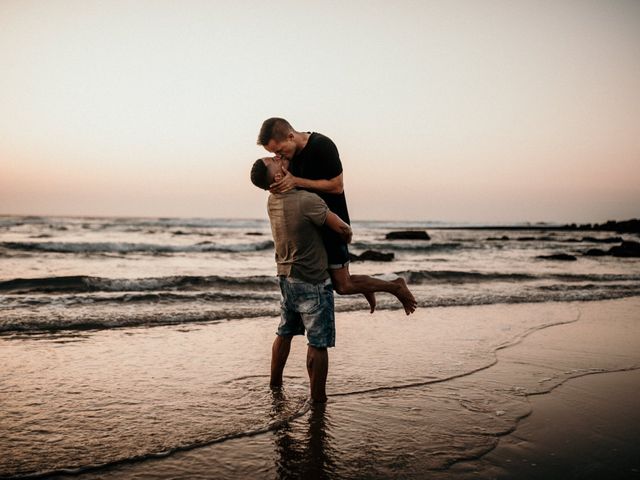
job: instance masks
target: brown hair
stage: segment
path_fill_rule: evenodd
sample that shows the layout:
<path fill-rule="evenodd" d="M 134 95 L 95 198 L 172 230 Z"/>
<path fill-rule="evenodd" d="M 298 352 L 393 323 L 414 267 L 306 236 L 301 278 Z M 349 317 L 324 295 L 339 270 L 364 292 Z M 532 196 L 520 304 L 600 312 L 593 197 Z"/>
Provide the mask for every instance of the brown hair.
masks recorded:
<path fill-rule="evenodd" d="M 258 145 L 266 146 L 271 140 L 281 141 L 285 139 L 290 132 L 295 131 L 288 121 L 282 118 L 274 117 L 266 120 L 263 123 L 260 130 L 257 142 Z"/>

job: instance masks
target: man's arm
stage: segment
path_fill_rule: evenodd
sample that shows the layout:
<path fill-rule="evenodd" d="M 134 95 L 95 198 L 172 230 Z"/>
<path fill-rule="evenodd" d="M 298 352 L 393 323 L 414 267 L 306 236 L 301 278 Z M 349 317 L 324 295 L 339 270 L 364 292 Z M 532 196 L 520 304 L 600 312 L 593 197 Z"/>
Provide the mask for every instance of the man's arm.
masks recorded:
<path fill-rule="evenodd" d="M 339 234 L 347 244 L 351 243 L 352 235 L 352 230 L 350 226 L 342 220 L 339 216 L 332 212 L 328 211 L 326 216 L 325 225 L 331 229 Z"/>
<path fill-rule="evenodd" d="M 341 173 L 337 176 L 328 180 L 323 179 L 317 180 L 312 180 L 294 176 L 284 168 L 283 169 L 285 176 L 280 180 L 270 185 L 270 193 L 283 193 L 297 187 L 320 192 L 335 194 L 339 194 L 343 192 L 343 174 Z"/>

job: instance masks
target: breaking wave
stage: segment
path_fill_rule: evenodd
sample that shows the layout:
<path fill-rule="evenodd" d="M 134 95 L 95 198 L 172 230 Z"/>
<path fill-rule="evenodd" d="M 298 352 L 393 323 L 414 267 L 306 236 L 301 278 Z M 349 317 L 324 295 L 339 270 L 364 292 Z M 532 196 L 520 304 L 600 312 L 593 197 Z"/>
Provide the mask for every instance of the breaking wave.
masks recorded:
<path fill-rule="evenodd" d="M 186 253 L 209 252 L 246 252 L 267 250 L 273 248 L 273 241 L 265 240 L 260 242 L 231 244 L 218 244 L 207 241 L 189 245 L 173 245 L 118 242 L 1 242 L 0 247 L 10 250 L 77 254 L 82 253 L 86 254 L 111 253 L 125 254 L 130 253 L 147 253 L 151 254 L 164 253 Z"/>

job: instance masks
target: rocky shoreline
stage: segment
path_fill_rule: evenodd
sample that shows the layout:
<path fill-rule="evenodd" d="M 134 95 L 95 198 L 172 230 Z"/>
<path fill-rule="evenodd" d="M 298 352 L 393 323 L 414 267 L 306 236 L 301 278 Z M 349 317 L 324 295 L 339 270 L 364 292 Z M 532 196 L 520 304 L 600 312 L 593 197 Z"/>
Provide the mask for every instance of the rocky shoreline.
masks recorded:
<path fill-rule="evenodd" d="M 584 224 L 552 225 L 544 224 L 526 225 L 467 227 L 442 227 L 433 229 L 446 230 L 486 230 L 537 231 L 549 232 L 560 231 L 577 231 L 614 232 L 618 234 L 640 234 L 640 220 L 636 219 L 622 221 L 615 221 L 611 220 L 601 224 Z M 593 248 L 580 252 L 584 256 L 610 256 L 624 258 L 640 258 L 640 242 L 626 240 L 620 236 L 614 236 L 606 238 L 600 238 L 592 236 L 584 236 L 580 239 L 574 238 L 559 240 L 574 244 L 579 243 L 619 244 L 611 247 L 607 250 Z M 384 237 L 388 240 L 419 240 L 428 241 L 432 239 L 424 229 L 410 229 L 412 230 L 390 231 Z M 395 254 L 371 250 L 367 250 L 360 255 L 350 254 L 350 261 L 394 261 Z M 553 233 L 546 236 L 529 236 L 514 238 L 504 235 L 500 237 L 488 237 L 486 241 L 558 241 Z M 578 256 L 566 253 L 558 253 L 549 255 L 540 255 L 535 258 L 542 260 L 569 261 L 576 261 Z"/>
<path fill-rule="evenodd" d="M 552 225 L 544 223 L 540 223 L 524 225 L 469 226 L 451 227 L 435 227 L 441 230 L 499 230 L 528 231 L 603 231 L 621 233 L 631 233 L 640 234 L 640 219 L 632 219 L 623 221 L 616 221 L 610 220 L 601 224 L 578 224 Z"/>

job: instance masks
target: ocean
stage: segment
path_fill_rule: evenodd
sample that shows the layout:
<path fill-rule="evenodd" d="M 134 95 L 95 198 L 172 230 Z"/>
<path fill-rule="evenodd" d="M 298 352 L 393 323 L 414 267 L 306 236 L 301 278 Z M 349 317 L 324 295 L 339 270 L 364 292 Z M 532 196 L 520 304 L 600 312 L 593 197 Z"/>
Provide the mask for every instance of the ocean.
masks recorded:
<path fill-rule="evenodd" d="M 10 334 L 192 323 L 278 315 L 279 292 L 276 281 L 273 245 L 267 220 L 213 220 L 203 219 L 0 217 L 0 332 Z M 358 254 L 369 249 L 394 254 L 392 262 L 353 262 L 350 272 L 390 278 L 396 275 L 404 277 L 422 307 L 608 299 L 640 294 L 640 270 L 637 260 L 608 257 L 583 257 L 589 248 L 603 248 L 612 237 L 633 238 L 609 233 L 526 231 L 448 230 L 456 225 L 410 222 L 355 222 L 351 252 Z M 386 232 L 410 229 L 426 229 L 432 240 L 385 240 Z M 362 296 L 335 297 L 337 312 L 362 309 L 364 305 Z M 574 254 L 581 260 L 572 262 L 536 258 L 560 253 Z M 380 295 L 379 309 L 396 309 L 401 306 L 390 296 Z"/>
<path fill-rule="evenodd" d="M 292 422 L 309 417 L 308 435 L 337 435 L 330 416 L 319 420 L 308 412 L 306 372 L 299 353 L 292 353 L 285 391 L 277 399 L 267 387 L 270 346 L 278 320 L 279 297 L 270 229 L 267 220 L 0 216 L 0 401 L 0 479 L 75 474 L 101 479 L 109 469 L 161 461 L 212 446 L 250 452 L 249 439 L 275 435 L 279 461 L 275 468 L 263 457 L 235 459 L 232 450 L 218 465 L 218 476 L 293 478 L 297 464 L 296 434 L 284 435 Z M 388 279 L 403 277 L 418 301 L 418 312 L 445 312 L 437 318 L 405 315 L 399 302 L 389 294 L 378 294 L 378 312 L 371 315 L 362 296 L 336 296 L 338 339 L 328 385 L 330 402 L 358 427 L 341 433 L 363 449 L 369 448 L 362 412 L 386 419 L 392 441 L 383 467 L 366 478 L 412 477 L 412 461 L 427 470 L 442 471 L 455 462 L 487 451 L 500 433 L 511 430 L 526 408 L 520 397 L 466 385 L 463 390 L 477 392 L 463 402 L 465 417 L 456 410 L 442 411 L 450 432 L 429 430 L 435 452 L 413 460 L 393 451 L 406 427 L 419 437 L 424 408 L 415 406 L 427 399 L 436 411 L 462 391 L 455 388 L 455 380 L 495 363 L 495 353 L 539 330 L 580 319 L 577 302 L 614 300 L 640 295 L 640 263 L 639 259 L 584 255 L 591 248 L 607 249 L 623 240 L 638 240 L 637 235 L 544 229 L 539 225 L 520 225 L 520 229 L 426 222 L 354 221 L 353 254 L 374 250 L 395 255 L 393 261 L 353 261 L 350 272 Z M 311 463 L 332 478 L 358 478 L 371 460 L 365 454 L 360 471 L 353 465 L 354 457 L 334 459 L 323 448 L 323 464 Z M 398 230 L 425 230 L 431 240 L 388 240 L 385 234 Z M 600 368 L 586 360 L 556 378 L 556 385 L 577 371 Z M 492 434 L 459 434 L 469 423 Z M 426 395 L 433 383 L 449 382 L 446 390 Z M 575 255 L 574 262 L 543 258 L 558 254 Z M 211 478 L 205 469 L 182 478 Z M 478 307 L 472 321 L 465 317 L 465 307 Z M 163 471 L 156 463 L 151 478 L 163 478 Z M 475 418 L 479 410 L 498 412 L 490 417 Z M 629 367 L 621 363 L 606 366 L 614 370 Z M 180 477 L 175 471 L 164 478 Z M 538 304 L 533 311 L 523 305 Z"/>

